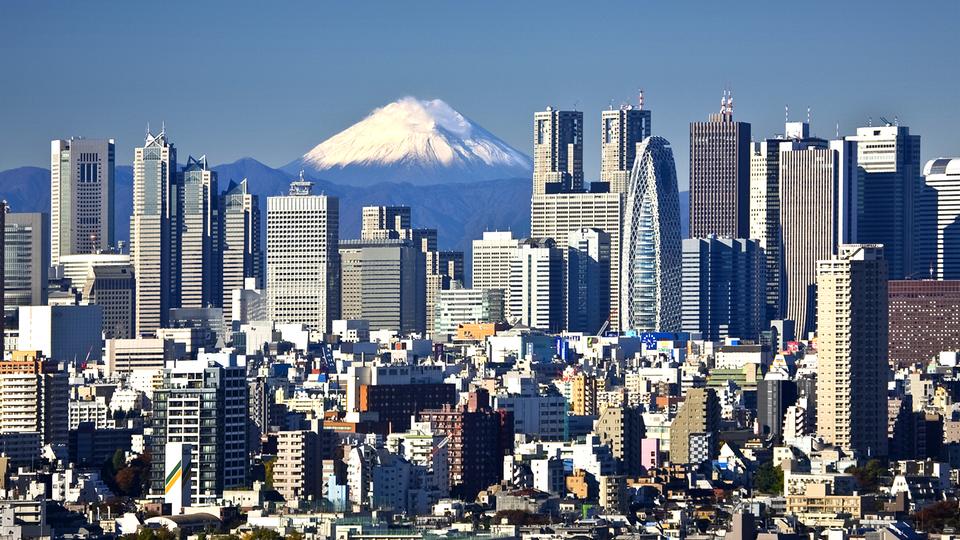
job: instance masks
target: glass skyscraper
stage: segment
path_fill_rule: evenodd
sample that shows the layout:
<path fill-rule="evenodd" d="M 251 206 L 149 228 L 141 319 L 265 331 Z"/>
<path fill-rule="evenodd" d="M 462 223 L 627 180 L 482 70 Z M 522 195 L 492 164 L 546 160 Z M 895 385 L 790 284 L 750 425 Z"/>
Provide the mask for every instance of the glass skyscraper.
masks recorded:
<path fill-rule="evenodd" d="M 649 137 L 637 146 L 636 159 L 629 179 L 623 217 L 621 299 L 622 316 L 621 329 L 628 330 L 673 332 L 681 329 L 681 263 L 682 255 L 679 198 L 674 158 L 668 141 L 660 137 Z"/>

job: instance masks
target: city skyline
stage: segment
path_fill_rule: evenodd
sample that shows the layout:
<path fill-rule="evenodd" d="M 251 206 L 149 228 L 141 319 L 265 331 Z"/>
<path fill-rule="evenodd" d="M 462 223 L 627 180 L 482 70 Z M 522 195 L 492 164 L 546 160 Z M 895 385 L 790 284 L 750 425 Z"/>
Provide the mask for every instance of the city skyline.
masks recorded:
<path fill-rule="evenodd" d="M 128 165 L 147 123 L 167 122 L 179 146 L 208 154 L 212 163 L 227 163 L 248 155 L 278 168 L 359 119 L 369 111 L 405 95 L 444 100 L 526 154 L 531 150 L 527 113 L 548 106 L 585 111 L 584 169 L 587 181 L 600 179 L 600 112 L 611 104 L 634 103 L 642 87 L 648 108 L 657 111 L 652 133 L 670 139 L 678 155 L 686 154 L 688 124 L 716 111 L 722 90 L 733 90 L 738 119 L 752 124 L 755 141 L 780 133 L 786 104 L 792 120 L 805 120 L 810 106 L 813 133 L 823 137 L 854 133 L 855 128 L 896 118 L 924 138 L 922 161 L 953 154 L 958 142 L 948 127 L 960 121 L 949 82 L 936 83 L 927 75 L 950 63 L 949 13 L 960 13 L 956 3 L 923 4 L 924 10 L 883 2 L 885 9 L 865 9 L 865 2 L 830 5 L 830 18 L 813 6 L 805 13 L 754 10 L 747 6 L 698 5 L 696 17 L 677 6 L 611 6 L 608 10 L 577 13 L 584 39 L 563 39 L 543 33 L 551 21 L 572 14 L 574 8 L 561 4 L 546 12 L 531 6 L 510 6 L 511 18 L 492 20 L 497 10 L 463 10 L 435 3 L 415 10 L 381 3 L 364 12 L 344 6 L 283 5 L 254 19 L 249 8 L 221 9 L 213 4 L 191 8 L 192 16 L 207 19 L 216 44 L 176 26 L 170 29 L 169 55 L 205 69 L 190 71 L 201 82 L 162 90 L 146 82 L 146 73 L 135 59 L 141 34 L 155 29 L 156 23 L 116 24 L 132 13 L 123 5 L 86 7 L 84 13 L 99 15 L 80 28 L 65 23 L 70 17 L 51 17 L 46 6 L 6 6 L 0 21 L 0 44 L 32 50 L 30 57 L 8 54 L 0 82 L 6 90 L 0 116 L 24 129 L 0 134 L 0 170 L 23 166 L 48 166 L 42 146 L 51 140 L 73 136 L 116 138 L 119 165 Z M 645 20 L 646 41 L 668 44 L 669 54 L 631 55 L 616 57 L 594 43 L 605 26 L 623 16 Z M 60 89 L 40 67 L 56 63 L 60 49 L 100 31 L 101 38 L 85 39 L 85 50 L 124 76 L 103 78 L 103 71 L 83 69 L 81 62 L 62 65 L 75 98 L 61 102 L 52 97 Z M 809 36 L 803 55 L 788 55 L 764 42 L 779 43 L 782 35 Z M 551 45 L 568 62 L 548 61 L 545 75 L 532 42 Z M 855 55 L 856 71 L 838 48 L 870 40 L 871 53 Z M 889 20 L 896 20 L 899 40 L 875 39 L 875 34 L 889 32 Z M 677 160 L 680 189 L 686 189 L 688 173 L 686 160 Z M 254 30 L 271 44 L 261 48 L 246 38 Z M 802 84 L 773 84 L 803 72 Z M 433 60 L 411 64 L 402 60 L 415 55 Z M 703 44 L 721 48 L 714 54 L 703 54 Z M 497 39 L 482 39 L 495 23 Z M 67 104 L 78 100 L 88 104 L 79 110 Z M 722 16 L 730 24 L 709 24 Z M 385 47 L 397 39 L 403 46 Z"/>

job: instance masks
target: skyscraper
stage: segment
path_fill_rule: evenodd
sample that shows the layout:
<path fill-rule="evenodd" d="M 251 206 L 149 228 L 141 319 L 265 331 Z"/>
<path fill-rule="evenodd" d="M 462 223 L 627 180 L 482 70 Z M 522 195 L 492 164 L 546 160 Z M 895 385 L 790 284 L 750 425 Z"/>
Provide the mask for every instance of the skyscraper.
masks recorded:
<path fill-rule="evenodd" d="M 914 280 L 890 280 L 888 284 L 889 302 L 889 356 L 892 363 L 901 367 L 927 363 L 936 358 L 940 352 L 960 350 L 960 280 Z"/>
<path fill-rule="evenodd" d="M 329 332 L 333 320 L 340 318 L 340 273 L 338 247 L 339 237 L 339 201 L 336 197 L 311 194 L 312 183 L 305 181 L 301 175 L 300 180 L 291 183 L 290 193 L 285 196 L 267 197 L 267 293 L 269 297 L 269 318 L 275 322 L 300 323 L 320 332 Z"/>
<path fill-rule="evenodd" d="M 179 308 L 199 308 L 221 306 L 221 284 L 222 266 L 219 257 L 219 195 L 216 172 L 208 169 L 206 157 L 194 158 L 190 156 L 186 165 L 179 175 L 177 185 L 178 197 L 180 268 L 181 298 Z"/>
<path fill-rule="evenodd" d="M 857 135 L 846 138 L 857 143 L 857 162 L 864 172 L 860 189 L 861 203 L 858 207 L 856 242 L 883 244 L 885 257 L 888 262 L 890 279 L 902 279 L 916 272 L 927 271 L 929 261 L 914 261 L 915 239 L 915 220 L 917 216 L 917 202 L 923 183 L 921 175 L 920 148 L 921 144 L 920 135 L 911 135 L 908 127 L 888 123 L 883 126 L 857 128 Z"/>
<path fill-rule="evenodd" d="M 567 330 L 594 334 L 600 330 L 609 317 L 610 289 L 610 235 L 602 230 L 594 228 L 583 228 L 569 232 L 566 259 L 567 315 L 566 326 Z"/>
<path fill-rule="evenodd" d="M 606 192 L 595 193 L 588 192 L 533 195 L 531 206 L 531 234 L 536 238 L 552 238 L 564 256 L 563 281 L 563 289 L 564 325 L 568 322 L 566 293 L 568 288 L 567 283 L 567 241 L 570 233 L 586 228 L 598 229 L 610 235 L 610 287 L 609 292 L 610 300 L 607 304 L 608 315 L 603 315 L 605 321 L 609 317 L 612 328 L 618 328 L 619 320 L 619 282 L 621 223 L 623 194 Z"/>
<path fill-rule="evenodd" d="M 720 341 L 730 337 L 757 339 L 763 327 L 763 312 L 765 287 L 763 254 L 757 240 L 741 239 L 729 239 L 713 237 L 703 238 L 683 239 L 682 298 L 682 331 L 701 333 L 703 340 Z"/>
<path fill-rule="evenodd" d="M 701 238 L 712 234 L 732 238 L 746 238 L 749 234 L 750 169 L 750 150 L 751 124 L 733 121 L 733 97 L 725 93 L 721 103 L 720 113 L 710 115 L 707 122 L 691 122 L 690 127 L 690 169 L 689 173 L 690 221 L 689 233 L 691 238 Z"/>
<path fill-rule="evenodd" d="M 641 102 L 637 108 L 627 105 L 619 108 L 602 111 L 601 118 L 601 161 L 600 182 L 609 184 L 609 192 L 622 193 L 626 191 L 630 173 L 635 160 L 637 144 L 651 135 L 651 110 L 642 110 L 642 93 Z"/>
<path fill-rule="evenodd" d="M 848 450 L 856 451 L 863 456 L 885 456 L 887 443 L 887 382 L 890 372 L 888 364 L 888 309 L 887 274 L 882 245 L 847 244 L 839 246 L 837 256 L 817 262 L 818 353 L 817 386 L 817 434 L 827 442 Z"/>
<path fill-rule="evenodd" d="M 8 314 L 15 315 L 19 306 L 47 305 L 47 290 L 48 270 L 50 265 L 49 216 L 45 213 L 6 213 L 5 217 L 4 234 L 4 308 Z"/>
<path fill-rule="evenodd" d="M 232 291 L 245 288 L 245 279 L 254 278 L 256 288 L 262 288 L 264 280 L 263 257 L 261 242 L 261 219 L 259 203 L 259 197 L 249 191 L 247 181 L 243 179 L 240 183 L 231 182 L 220 198 L 219 240 L 220 244 L 219 250 L 222 261 L 221 279 L 222 283 L 221 299 L 226 313 L 225 317 L 229 317 L 228 305 L 232 297 Z"/>
<path fill-rule="evenodd" d="M 583 186 L 582 150 L 583 122 L 583 113 L 579 111 L 560 111 L 549 107 L 544 111 L 534 113 L 534 155 L 533 194 L 554 193 L 565 191 L 579 191 Z"/>
<path fill-rule="evenodd" d="M 673 154 L 668 141 L 660 137 L 650 137 L 638 145 L 624 204 L 622 238 L 620 322 L 621 330 L 634 329 L 644 331 L 679 331 L 681 326 L 681 251 L 679 198 Z"/>
<path fill-rule="evenodd" d="M 386 239 L 400 239 L 404 237 L 403 231 L 411 229 L 411 208 L 404 206 L 365 206 L 362 210 L 362 220 L 361 239 L 365 240 Z"/>
<path fill-rule="evenodd" d="M 82 292 L 82 304 L 97 305 L 102 308 L 103 326 L 103 334 L 106 339 L 132 339 L 134 335 L 135 281 L 131 265 L 97 265 L 91 267 Z"/>
<path fill-rule="evenodd" d="M 179 239 L 177 233 L 179 222 L 176 183 L 177 171 L 176 149 L 162 130 L 157 136 L 148 131 L 144 146 L 135 149 L 133 214 L 130 219 L 130 250 L 134 271 L 136 291 L 136 335 L 153 334 L 157 329 L 166 325 L 170 308 L 177 307 L 180 298 L 179 275 Z"/>
<path fill-rule="evenodd" d="M 562 275 L 563 255 L 551 239 L 538 240 L 528 239 L 520 243 L 510 264 L 510 272 L 507 314 L 509 321 L 548 332 L 559 332 L 563 325 L 563 312 Z"/>
<path fill-rule="evenodd" d="M 925 258 L 917 261 L 917 268 L 927 264 L 932 271 L 931 278 L 952 280 L 960 279 L 960 158 L 941 158 L 926 162 L 923 172 L 927 189 L 933 190 L 933 198 L 920 209 L 919 216 L 926 218 L 922 223 L 924 228 L 930 228 L 926 231 L 931 237 L 931 248 Z"/>
<path fill-rule="evenodd" d="M 510 231 L 492 231 L 483 233 L 482 238 L 472 242 L 472 269 L 471 276 L 473 289 L 499 289 L 506 293 L 509 289 L 510 265 L 520 241 L 513 237 Z"/>
<path fill-rule="evenodd" d="M 404 334 L 416 332 L 425 333 L 426 311 L 425 271 L 424 254 L 410 240 L 388 239 L 374 240 L 344 240 L 339 242 L 339 252 L 341 275 L 341 316 L 346 319 L 362 319 L 368 321 L 371 330 L 389 329 Z"/>
<path fill-rule="evenodd" d="M 802 141 L 793 141 L 781 146 L 779 177 L 780 182 L 781 292 L 784 318 L 795 321 L 797 337 L 804 340 L 816 327 L 816 268 L 818 260 L 830 258 L 837 251 L 837 245 L 853 241 L 856 198 L 854 190 L 859 173 L 857 168 L 855 143 L 851 141 L 825 141 L 821 139 L 807 139 Z"/>
<path fill-rule="evenodd" d="M 115 145 L 114 140 L 72 138 L 68 140 L 52 140 L 51 147 L 51 263 L 57 265 L 62 255 L 81 254 L 91 254 L 109 249 L 114 243 L 114 222 Z"/>
<path fill-rule="evenodd" d="M 780 139 L 771 139 L 763 141 L 751 143 L 750 181 L 750 223 L 749 238 L 757 240 L 764 253 L 766 284 L 764 307 L 764 319 L 767 321 L 781 319 L 780 280 L 780 234 L 779 163 Z"/>

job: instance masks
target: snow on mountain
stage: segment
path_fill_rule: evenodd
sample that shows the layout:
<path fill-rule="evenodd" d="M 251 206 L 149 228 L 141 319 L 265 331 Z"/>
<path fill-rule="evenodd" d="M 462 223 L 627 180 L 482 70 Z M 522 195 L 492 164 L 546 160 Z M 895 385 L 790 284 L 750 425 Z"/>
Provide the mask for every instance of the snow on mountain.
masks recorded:
<path fill-rule="evenodd" d="M 405 182 L 418 185 L 469 182 L 509 178 L 529 178 L 532 168 L 531 159 L 467 118 L 441 100 L 421 100 L 411 97 L 405 97 L 373 111 L 361 121 L 324 141 L 283 169 L 291 174 L 302 168 L 312 175 L 335 182 L 354 185 L 367 185 L 378 182 Z"/>

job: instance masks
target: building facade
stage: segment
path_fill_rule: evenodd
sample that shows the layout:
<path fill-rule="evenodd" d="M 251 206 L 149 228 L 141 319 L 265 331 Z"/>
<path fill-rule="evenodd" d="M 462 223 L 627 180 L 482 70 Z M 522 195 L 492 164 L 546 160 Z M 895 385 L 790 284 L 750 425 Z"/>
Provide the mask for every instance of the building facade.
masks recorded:
<path fill-rule="evenodd" d="M 205 155 L 198 159 L 190 156 L 186 165 L 179 174 L 177 186 L 179 212 L 178 237 L 180 242 L 179 269 L 181 298 L 178 307 L 189 308 L 202 308 L 222 305 L 221 289 L 222 267 L 219 255 L 219 195 L 216 171 L 209 170 Z"/>
<path fill-rule="evenodd" d="M 960 280 L 890 280 L 888 285 L 889 301 L 889 358 L 896 366 L 907 366 L 919 363 L 924 364 L 936 358 L 940 352 L 960 350 Z"/>
<path fill-rule="evenodd" d="M 426 279 L 423 253 L 408 240 L 344 240 L 339 243 L 339 252 L 341 272 L 341 314 L 344 319 L 362 319 L 369 322 L 371 330 L 391 329 L 404 334 L 415 332 L 424 333 L 426 329 Z"/>
<path fill-rule="evenodd" d="M 583 228 L 569 232 L 566 253 L 566 321 L 565 328 L 569 331 L 596 334 L 610 318 L 610 301 L 611 249 L 610 235 L 602 230 L 594 228 Z"/>
<path fill-rule="evenodd" d="M 635 161 L 637 144 L 651 135 L 651 111 L 642 109 L 642 93 L 641 102 L 638 107 L 627 105 L 601 112 L 601 159 L 600 182 L 608 184 L 610 192 L 621 193 L 626 191 L 631 170 Z"/>
<path fill-rule="evenodd" d="M 179 222 L 176 183 L 177 154 L 174 145 L 168 141 L 164 130 L 157 135 L 148 132 L 144 145 L 135 149 L 134 166 L 134 187 L 133 213 L 130 219 L 130 255 L 134 270 L 136 290 L 136 305 L 135 334 L 148 336 L 167 324 L 169 309 L 177 307 L 180 298 L 179 275 L 179 240 L 177 232 Z"/>
<path fill-rule="evenodd" d="M 650 137 L 637 147 L 637 157 L 632 170 L 624 206 L 622 241 L 620 315 L 620 330 L 661 331 L 679 331 L 681 324 L 681 251 L 679 197 L 673 154 L 668 141 L 660 137 Z"/>
<path fill-rule="evenodd" d="M 563 298 L 562 281 L 563 255 L 550 238 L 542 241 L 527 239 L 520 243 L 510 264 L 510 274 L 507 315 L 510 322 L 549 332 L 559 332 L 563 326 Z"/>
<path fill-rule="evenodd" d="M 246 281 L 251 278 L 254 280 L 254 288 L 262 288 L 264 284 L 264 256 L 262 248 L 259 197 L 249 191 L 247 180 L 243 179 L 240 183 L 231 182 L 220 197 L 219 236 L 219 252 L 222 263 L 220 280 L 222 284 L 220 298 L 226 314 L 234 291 L 246 289 Z"/>
<path fill-rule="evenodd" d="M 712 234 L 733 238 L 747 238 L 749 232 L 750 171 L 750 150 L 751 124 L 733 121 L 733 98 L 725 93 L 719 114 L 711 114 L 707 122 L 691 122 L 690 127 L 690 177 L 689 181 L 690 219 L 689 233 L 692 238 L 705 237 Z"/>
<path fill-rule="evenodd" d="M 713 236 L 706 238 L 683 239 L 682 300 L 682 328 L 684 332 L 699 333 L 704 340 L 721 341 L 729 337 L 756 339 L 764 328 L 765 284 L 765 258 L 757 240 L 720 238 Z"/>
<path fill-rule="evenodd" d="M 302 180 L 292 183 L 289 196 L 267 197 L 267 274 L 268 316 L 275 322 L 305 324 L 314 331 L 329 332 L 333 320 L 340 318 L 340 272 L 338 246 L 339 240 L 339 202 L 337 198 L 324 195 L 311 195 L 310 190 L 312 185 Z"/>
<path fill-rule="evenodd" d="M 818 355 L 817 392 L 817 434 L 828 443 L 857 452 L 863 456 L 885 456 L 887 451 L 887 383 L 890 373 L 888 362 L 888 300 L 886 263 L 882 246 L 847 244 L 839 247 L 839 253 L 831 259 L 819 261 L 817 267 Z"/>
<path fill-rule="evenodd" d="M 533 193 L 538 194 L 568 191 L 578 191 L 582 189 L 584 180 L 582 160 L 583 150 L 583 113 L 579 111 L 569 111 L 555 110 L 550 106 L 544 111 L 535 113 L 533 127 L 534 148 Z"/>
<path fill-rule="evenodd" d="M 6 213 L 5 217 L 4 230 L 4 260 L 4 309 L 7 315 L 14 315 L 20 306 L 46 305 L 48 272 L 50 264 L 49 225 L 49 216 L 44 213 Z"/>
<path fill-rule="evenodd" d="M 918 214 L 918 227 L 924 229 L 918 240 L 929 244 L 919 255 L 916 266 L 917 276 L 946 280 L 960 279 L 960 158 L 942 158 L 927 162 L 923 170 L 925 181 L 926 195 L 923 199 Z M 929 268 L 929 273 L 922 272 L 923 268 Z"/>
<path fill-rule="evenodd" d="M 115 144 L 113 139 L 94 139 L 72 138 L 68 140 L 52 140 L 51 145 L 51 264 L 58 265 L 61 255 L 92 254 L 110 249 L 114 244 L 114 224 Z"/>

